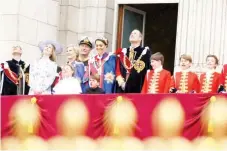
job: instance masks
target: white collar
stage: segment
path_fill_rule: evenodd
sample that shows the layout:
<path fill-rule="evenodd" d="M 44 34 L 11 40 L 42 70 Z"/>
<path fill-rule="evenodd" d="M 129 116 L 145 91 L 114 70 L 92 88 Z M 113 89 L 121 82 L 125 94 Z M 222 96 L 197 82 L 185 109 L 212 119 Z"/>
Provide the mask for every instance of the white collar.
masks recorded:
<path fill-rule="evenodd" d="M 20 60 L 22 59 L 18 59 L 12 58 L 18 62 L 22 61 Z"/>
<path fill-rule="evenodd" d="M 161 66 L 155 69 L 154 70 L 155 73 L 159 72 L 163 70 L 163 67 Z"/>
<path fill-rule="evenodd" d="M 183 70 L 181 68 L 181 72 L 185 73 L 190 72 L 190 68 Z"/>
<path fill-rule="evenodd" d="M 100 61 L 102 59 L 103 55 L 99 56 L 98 54 L 97 57 Z"/>
<path fill-rule="evenodd" d="M 64 77 L 63 79 L 65 80 L 74 79 L 74 77 Z"/>
<path fill-rule="evenodd" d="M 42 57 L 41 60 L 46 60 L 50 61 L 50 58 L 48 57 Z"/>
<path fill-rule="evenodd" d="M 134 47 L 133 47 L 131 44 L 130 49 L 135 49 L 141 46 L 139 45 L 138 45 Z"/>
<path fill-rule="evenodd" d="M 109 60 L 109 59 L 112 54 L 111 53 L 107 53 L 107 55 L 103 60 L 104 62 L 108 60 Z M 90 59 L 90 63 L 94 63 L 95 61 L 95 57 L 94 57 Z M 101 57 L 98 55 L 96 55 L 99 60 L 101 61 L 101 59 L 103 55 Z"/>
<path fill-rule="evenodd" d="M 206 72 L 208 74 L 213 74 L 215 71 L 215 69 L 207 69 Z"/>

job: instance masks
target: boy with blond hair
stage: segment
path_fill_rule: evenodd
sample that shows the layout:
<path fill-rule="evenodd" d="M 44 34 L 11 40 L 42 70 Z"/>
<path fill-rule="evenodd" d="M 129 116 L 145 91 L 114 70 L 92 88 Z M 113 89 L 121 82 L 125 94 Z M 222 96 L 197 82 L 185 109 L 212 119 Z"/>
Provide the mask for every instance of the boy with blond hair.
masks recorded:
<path fill-rule="evenodd" d="M 195 73 L 191 71 L 190 70 L 192 63 L 192 59 L 190 55 L 184 54 L 180 56 L 180 71 L 176 72 L 172 78 L 172 83 L 173 87 L 170 90 L 171 93 L 199 93 L 200 89 L 200 85 L 199 80 L 196 74 L 197 73 Z"/>

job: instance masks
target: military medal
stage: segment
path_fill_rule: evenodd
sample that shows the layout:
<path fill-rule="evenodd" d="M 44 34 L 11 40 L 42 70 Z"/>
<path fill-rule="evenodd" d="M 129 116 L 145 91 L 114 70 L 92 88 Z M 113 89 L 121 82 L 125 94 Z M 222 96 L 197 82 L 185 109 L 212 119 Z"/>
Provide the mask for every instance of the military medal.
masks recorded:
<path fill-rule="evenodd" d="M 134 69 L 138 72 L 136 73 L 140 73 L 145 67 L 145 65 L 144 61 L 141 60 L 142 57 L 146 54 L 147 50 L 147 48 L 145 48 L 136 61 L 135 59 L 134 61 L 132 58 L 136 56 L 135 55 L 134 54 L 135 54 L 134 50 L 130 50 L 130 54 L 129 58 L 130 64 L 130 66 L 127 65 L 126 60 L 127 59 L 125 55 L 124 57 L 124 65 L 127 70 L 131 70 L 134 66 Z M 132 55 L 134 55 L 134 56 L 132 56 Z M 131 59 L 132 59 L 131 61 L 130 59 Z"/>
<path fill-rule="evenodd" d="M 143 61 L 139 60 L 137 60 L 134 65 L 135 70 L 139 73 L 145 68 L 145 63 Z"/>

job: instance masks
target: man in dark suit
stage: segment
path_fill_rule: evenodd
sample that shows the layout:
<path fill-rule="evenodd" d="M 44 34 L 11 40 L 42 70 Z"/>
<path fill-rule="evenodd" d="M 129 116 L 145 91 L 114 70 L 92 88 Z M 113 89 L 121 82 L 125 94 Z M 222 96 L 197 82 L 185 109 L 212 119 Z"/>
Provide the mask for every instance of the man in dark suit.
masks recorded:
<path fill-rule="evenodd" d="M 1 74 L 2 78 L 1 83 L 1 95 L 24 95 L 28 94 L 29 90 L 28 82 L 29 80 L 29 64 L 28 64 L 21 60 L 22 50 L 23 49 L 19 46 L 16 46 L 12 47 L 12 60 L 9 60 L 4 63 L 1 64 L 2 71 Z"/>
<path fill-rule="evenodd" d="M 116 75 L 117 85 L 116 89 L 117 93 L 141 93 L 142 88 L 143 86 L 145 75 L 148 69 L 150 69 L 150 62 L 151 52 L 149 48 L 147 47 L 143 47 L 141 46 L 142 36 L 141 32 L 136 29 L 131 32 L 129 39 L 131 46 L 128 48 L 121 48 L 117 50 L 117 58 Z"/>

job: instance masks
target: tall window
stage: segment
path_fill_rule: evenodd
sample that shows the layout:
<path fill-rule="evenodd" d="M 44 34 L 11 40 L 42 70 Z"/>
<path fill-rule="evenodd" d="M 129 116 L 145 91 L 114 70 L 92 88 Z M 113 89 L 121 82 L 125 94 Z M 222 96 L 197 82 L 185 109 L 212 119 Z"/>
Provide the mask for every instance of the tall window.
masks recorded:
<path fill-rule="evenodd" d="M 128 47 L 130 46 L 129 39 L 130 34 L 133 29 L 137 29 L 141 31 L 144 36 L 145 28 L 145 21 L 146 13 L 143 11 L 136 9 L 132 7 L 126 6 L 124 6 L 123 9 L 123 13 L 122 30 L 121 36 L 122 40 L 121 47 L 124 48 Z M 143 36 L 142 45 L 143 45 L 144 38 Z"/>

